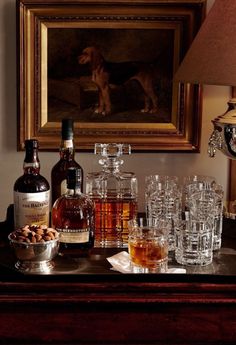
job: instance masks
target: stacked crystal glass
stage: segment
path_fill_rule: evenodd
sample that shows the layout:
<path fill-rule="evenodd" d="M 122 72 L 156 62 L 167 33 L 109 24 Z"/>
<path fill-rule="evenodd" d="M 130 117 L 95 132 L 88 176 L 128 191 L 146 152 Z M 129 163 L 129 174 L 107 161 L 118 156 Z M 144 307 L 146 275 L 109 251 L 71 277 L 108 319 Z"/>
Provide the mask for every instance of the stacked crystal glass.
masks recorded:
<path fill-rule="evenodd" d="M 174 220 L 177 219 L 181 219 L 182 205 L 182 191 L 179 184 L 177 176 L 159 175 L 148 175 L 145 180 L 145 198 L 146 212 L 147 218 L 151 219 L 168 220 L 171 225 L 168 237 L 169 247 L 169 251 L 175 250 L 175 243 Z"/>
<path fill-rule="evenodd" d="M 175 251 L 175 257 L 177 262 L 184 265 L 199 265 L 204 266 L 210 264 L 213 258 L 213 251 L 221 248 L 221 241 L 223 218 L 223 200 L 224 194 L 223 187 L 216 182 L 215 178 L 209 176 L 197 175 L 193 175 L 185 177 L 181 185 L 177 176 L 161 175 L 148 175 L 145 180 L 145 194 L 146 216 L 152 220 L 168 220 L 170 224 L 168 239 L 169 251 Z"/>
<path fill-rule="evenodd" d="M 176 248 L 175 253 L 176 261 L 181 264 L 188 265 L 196 264 L 203 266 L 210 264 L 213 258 L 213 250 L 219 249 L 221 245 L 222 219 L 223 215 L 223 190 L 222 186 L 218 185 L 212 177 L 194 176 L 185 178 L 183 193 L 184 219 L 175 221 Z"/>
<path fill-rule="evenodd" d="M 190 197 L 193 201 L 195 193 L 206 191 L 202 195 L 204 194 L 209 197 L 209 195 L 215 195 L 215 203 L 214 208 L 211 215 L 214 219 L 213 247 L 213 250 L 217 250 L 221 248 L 221 241 L 223 222 L 223 209 L 224 191 L 222 185 L 217 183 L 214 177 L 207 176 L 201 175 L 191 175 L 184 178 L 183 189 L 183 207 L 184 211 L 189 211 L 189 203 Z M 197 193 L 195 196 L 198 197 Z"/>

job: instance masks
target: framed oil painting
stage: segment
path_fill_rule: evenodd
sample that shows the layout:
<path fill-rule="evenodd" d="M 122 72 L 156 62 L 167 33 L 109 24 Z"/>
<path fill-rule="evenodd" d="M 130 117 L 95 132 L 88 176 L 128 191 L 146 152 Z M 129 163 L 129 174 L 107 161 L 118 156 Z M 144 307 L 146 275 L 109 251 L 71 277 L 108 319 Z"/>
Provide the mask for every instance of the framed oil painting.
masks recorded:
<path fill-rule="evenodd" d="M 141 0 L 98 1 L 84 0 L 17 0 L 18 22 L 17 26 L 18 44 L 18 150 L 24 149 L 24 139 L 35 138 L 39 140 L 41 150 L 50 151 L 57 150 L 60 142 L 61 119 L 66 118 L 74 119 L 76 149 L 84 151 L 93 150 L 95 142 L 123 142 L 131 144 L 132 151 L 156 151 L 199 152 L 201 125 L 201 91 L 199 85 L 181 84 L 174 81 L 173 77 L 183 57 L 195 36 L 205 16 L 206 0 L 181 1 Z"/>

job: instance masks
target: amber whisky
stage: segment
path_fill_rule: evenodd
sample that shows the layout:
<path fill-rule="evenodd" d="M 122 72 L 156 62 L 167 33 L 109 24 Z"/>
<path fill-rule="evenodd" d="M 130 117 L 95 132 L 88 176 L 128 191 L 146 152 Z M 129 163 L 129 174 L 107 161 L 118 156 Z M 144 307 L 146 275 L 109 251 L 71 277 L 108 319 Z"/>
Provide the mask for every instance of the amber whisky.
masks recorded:
<path fill-rule="evenodd" d="M 52 208 L 52 226 L 59 232 L 60 250 L 61 253 L 88 253 L 91 248 L 92 250 L 94 243 L 94 204 L 86 195 L 81 192 L 81 169 L 71 167 L 68 169 L 67 176 L 67 192 L 56 200 Z"/>

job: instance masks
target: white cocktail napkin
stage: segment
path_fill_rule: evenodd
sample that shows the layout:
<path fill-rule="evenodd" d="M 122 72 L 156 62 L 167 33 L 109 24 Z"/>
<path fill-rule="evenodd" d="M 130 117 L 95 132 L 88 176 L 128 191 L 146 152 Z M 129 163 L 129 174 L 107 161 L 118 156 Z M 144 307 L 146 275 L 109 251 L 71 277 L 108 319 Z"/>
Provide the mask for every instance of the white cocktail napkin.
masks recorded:
<path fill-rule="evenodd" d="M 112 256 L 107 258 L 108 261 L 112 266 L 111 270 L 112 269 L 118 271 L 122 273 L 133 273 L 131 270 L 130 263 L 130 259 L 129 255 L 126 251 L 122 251 L 122 252 L 116 254 Z M 168 273 L 186 273 L 186 269 L 182 268 L 169 268 L 167 272 Z"/>

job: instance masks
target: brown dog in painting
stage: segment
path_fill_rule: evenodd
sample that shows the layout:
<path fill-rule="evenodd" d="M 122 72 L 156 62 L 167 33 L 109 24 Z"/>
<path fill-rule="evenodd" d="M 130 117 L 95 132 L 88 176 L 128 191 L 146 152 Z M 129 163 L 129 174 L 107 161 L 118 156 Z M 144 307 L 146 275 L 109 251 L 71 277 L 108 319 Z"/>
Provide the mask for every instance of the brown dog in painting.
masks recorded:
<path fill-rule="evenodd" d="M 95 112 L 103 116 L 110 114 L 112 109 L 110 93 L 110 85 L 121 85 L 130 80 L 137 80 L 143 89 L 145 106 L 141 111 L 147 113 L 153 113 L 157 112 L 157 96 L 155 93 L 153 85 L 153 72 L 151 64 L 140 62 L 121 62 L 115 63 L 106 61 L 98 49 L 92 46 L 84 49 L 82 53 L 78 58 L 79 64 L 89 64 L 92 75 L 92 81 L 97 85 L 99 92 L 99 100 L 98 107 Z"/>

